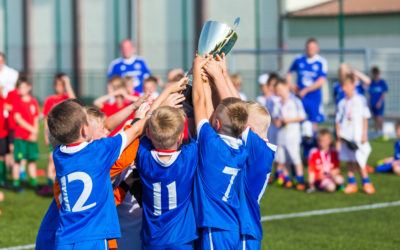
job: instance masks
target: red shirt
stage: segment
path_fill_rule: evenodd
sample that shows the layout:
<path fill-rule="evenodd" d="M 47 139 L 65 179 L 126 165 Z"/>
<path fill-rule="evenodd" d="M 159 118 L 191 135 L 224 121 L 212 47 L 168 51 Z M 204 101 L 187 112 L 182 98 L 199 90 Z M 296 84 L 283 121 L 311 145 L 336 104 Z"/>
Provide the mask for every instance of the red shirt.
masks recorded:
<path fill-rule="evenodd" d="M 17 90 L 15 89 L 11 91 L 10 91 L 7 96 L 5 100 L 5 103 L 8 105 L 12 106 L 12 107 L 6 120 L 7 120 L 7 125 L 9 130 L 15 130 L 16 125 L 13 114 L 13 103 L 20 98 Z"/>
<path fill-rule="evenodd" d="M 34 124 L 35 118 L 38 118 L 39 114 L 39 106 L 37 100 L 33 97 L 31 97 L 29 101 L 25 102 L 20 98 L 17 99 L 13 104 L 13 112 L 15 117 L 15 114 L 19 113 L 23 119 L 31 125 L 33 126 Z M 30 132 L 19 125 L 17 124 L 15 128 L 15 138 L 20 139 L 26 140 L 30 137 Z"/>
<path fill-rule="evenodd" d="M 327 152 L 323 152 L 318 149 L 313 149 L 310 153 L 308 162 L 309 166 L 308 167 L 308 171 L 315 174 L 315 180 L 318 181 L 322 180 L 326 174 L 329 174 L 332 170 L 337 169 L 339 168 L 339 164 L 338 153 L 333 149 L 331 149 Z"/>
<path fill-rule="evenodd" d="M 47 116 L 53 107 L 65 100 L 69 99 L 68 95 L 64 94 L 62 95 L 52 95 L 46 98 L 45 103 L 44 101 L 43 111 L 43 115 L 46 116 Z"/>
<path fill-rule="evenodd" d="M 101 110 L 107 117 L 112 115 L 116 113 L 126 107 L 130 105 L 132 103 L 128 101 L 124 101 L 121 107 L 118 107 L 117 103 L 116 102 L 112 103 L 107 102 L 103 104 L 103 108 L 102 106 Z"/>
<path fill-rule="evenodd" d="M 6 120 L 4 116 L 4 108 L 5 100 L 0 93 L 0 138 L 5 138 L 8 134 L 8 132 L 6 124 Z"/>

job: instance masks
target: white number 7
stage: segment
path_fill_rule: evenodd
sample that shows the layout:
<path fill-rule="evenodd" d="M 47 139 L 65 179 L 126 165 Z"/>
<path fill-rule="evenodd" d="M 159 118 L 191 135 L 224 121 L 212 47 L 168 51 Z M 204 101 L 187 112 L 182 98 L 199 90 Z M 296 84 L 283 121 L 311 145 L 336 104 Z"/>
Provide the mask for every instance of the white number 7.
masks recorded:
<path fill-rule="evenodd" d="M 78 212 L 86 210 L 96 206 L 96 202 L 86 205 L 84 205 L 88 199 L 91 193 L 93 184 L 92 185 L 92 181 L 90 177 L 87 173 L 83 172 L 74 172 L 60 178 L 61 186 L 61 193 L 64 206 L 67 211 L 71 211 L 69 201 L 67 190 L 67 181 L 68 179 L 68 183 L 75 181 L 79 181 L 83 182 L 83 190 L 81 194 L 72 209 L 72 212 Z"/>
<path fill-rule="evenodd" d="M 223 201 L 227 202 L 229 197 L 230 192 L 235 179 L 237 175 L 240 170 L 236 168 L 226 167 L 223 169 L 223 173 L 230 175 L 231 175 L 231 177 L 230 182 L 224 195 L 222 198 Z"/>

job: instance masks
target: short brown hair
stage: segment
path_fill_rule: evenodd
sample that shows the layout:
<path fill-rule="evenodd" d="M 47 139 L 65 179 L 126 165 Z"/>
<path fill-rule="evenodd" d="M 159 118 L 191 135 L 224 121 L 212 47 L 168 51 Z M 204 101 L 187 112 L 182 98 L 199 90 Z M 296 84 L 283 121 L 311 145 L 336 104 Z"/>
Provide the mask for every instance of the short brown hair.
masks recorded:
<path fill-rule="evenodd" d="M 319 138 L 323 136 L 328 135 L 332 137 L 332 134 L 329 129 L 325 128 L 321 128 L 318 132 L 317 138 Z"/>
<path fill-rule="evenodd" d="M 86 112 L 88 117 L 93 118 L 99 119 L 103 119 L 105 118 L 105 114 L 98 108 L 94 106 L 88 106 L 86 107 L 85 108 Z"/>
<path fill-rule="evenodd" d="M 346 74 L 343 80 L 342 84 L 344 84 L 344 83 L 349 81 L 350 82 L 353 84 L 355 83 L 355 77 L 353 73 L 348 73 L 350 74 Z"/>
<path fill-rule="evenodd" d="M 148 128 L 153 146 L 158 149 L 171 149 L 174 145 L 179 139 L 179 136 L 183 133 L 184 127 L 185 115 L 183 110 L 167 106 L 158 108 L 154 111 L 148 123 Z"/>
<path fill-rule="evenodd" d="M 53 108 L 49 113 L 47 122 L 50 134 L 61 144 L 69 144 L 74 142 L 79 139 L 82 127 L 88 124 L 87 117 L 83 106 L 73 99 L 71 99 L 60 103 Z"/>
<path fill-rule="evenodd" d="M 282 78 L 280 78 L 278 77 L 274 85 L 274 87 L 276 87 L 280 85 L 288 86 L 286 85 L 288 85 L 286 79 Z"/>
<path fill-rule="evenodd" d="M 29 80 L 28 76 L 24 73 L 20 73 L 20 75 L 17 82 L 16 87 L 17 88 L 21 87 L 19 86 L 25 83 L 26 84 L 30 86 L 32 86 L 32 84 Z"/>
<path fill-rule="evenodd" d="M 216 118 L 221 122 L 221 128 L 220 133 L 226 135 L 238 138 L 240 137 L 247 124 L 248 116 L 247 108 L 246 103 L 240 100 L 239 98 L 230 97 L 222 100 L 220 104 L 217 107 L 214 113 Z"/>
<path fill-rule="evenodd" d="M 113 89 L 114 91 L 122 88 L 125 88 L 125 83 L 124 79 L 118 76 L 115 76 L 111 78 L 108 83 Z"/>
<path fill-rule="evenodd" d="M 270 114 L 266 108 L 266 107 L 258 103 L 253 101 L 249 101 L 248 103 L 247 101 L 248 119 L 248 124 L 252 127 L 253 131 L 257 134 L 262 138 L 266 138 L 268 129 L 270 125 L 271 121 L 271 117 Z"/>
<path fill-rule="evenodd" d="M 157 86 L 159 82 L 158 79 L 154 76 L 150 76 L 148 77 L 145 79 L 144 79 L 143 83 L 152 82 L 154 82 Z"/>

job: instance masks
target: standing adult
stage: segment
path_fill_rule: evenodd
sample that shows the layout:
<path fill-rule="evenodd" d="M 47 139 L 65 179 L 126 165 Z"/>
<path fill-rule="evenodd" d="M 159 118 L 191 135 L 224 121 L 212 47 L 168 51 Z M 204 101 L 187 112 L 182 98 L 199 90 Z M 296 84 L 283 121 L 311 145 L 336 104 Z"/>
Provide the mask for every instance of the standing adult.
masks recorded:
<path fill-rule="evenodd" d="M 143 58 L 140 57 L 135 54 L 136 50 L 134 44 L 129 39 L 125 39 L 120 43 L 120 47 L 121 57 L 115 59 L 110 63 L 108 71 L 108 79 L 110 79 L 114 76 L 118 76 L 122 77 L 129 76 L 133 78 L 135 83 L 135 91 L 141 93 L 142 91 L 143 80 L 150 76 L 150 71 L 148 67 Z"/>
<path fill-rule="evenodd" d="M 297 85 L 292 85 L 295 92 L 301 98 L 308 120 L 313 123 L 314 132 L 316 130 L 317 124 L 323 122 L 324 118 L 322 102 L 322 86 L 326 83 L 327 71 L 327 63 L 325 59 L 319 55 L 319 46 L 318 41 L 314 38 L 309 38 L 306 43 L 305 50 L 305 54 L 297 56 L 291 66 L 287 75 L 287 81 L 292 84 L 292 75 L 297 74 Z"/>
<path fill-rule="evenodd" d="M 6 57 L 4 53 L 0 52 L 0 85 L 2 89 L 2 94 L 4 98 L 6 98 L 9 92 L 10 92 L 15 89 L 16 83 L 18 79 L 19 73 L 18 75 L 18 71 L 6 65 Z"/>

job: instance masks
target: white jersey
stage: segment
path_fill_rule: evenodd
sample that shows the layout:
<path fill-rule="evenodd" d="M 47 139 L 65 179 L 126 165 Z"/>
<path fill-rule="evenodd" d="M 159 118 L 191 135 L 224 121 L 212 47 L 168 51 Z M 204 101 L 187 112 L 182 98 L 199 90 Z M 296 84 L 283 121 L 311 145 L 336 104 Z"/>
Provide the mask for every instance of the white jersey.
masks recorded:
<path fill-rule="evenodd" d="M 19 74 L 17 73 L 19 72 L 12 68 L 11 68 L 6 65 L 2 65 L 4 66 L 0 69 L 0 85 L 2 88 L 3 89 L 2 92 L 3 97 L 5 98 L 10 91 L 14 90 L 18 79 Z"/>
<path fill-rule="evenodd" d="M 278 119 L 291 119 L 298 118 L 305 119 L 306 115 L 303 106 L 301 102 L 298 98 L 292 95 L 285 101 L 282 100 L 278 102 L 274 108 L 273 114 L 273 118 Z M 295 143 L 300 143 L 301 139 L 301 122 L 292 122 L 294 123 L 289 123 L 279 129 L 277 137 L 277 144 L 281 146 L 289 145 Z"/>
<path fill-rule="evenodd" d="M 364 119 L 369 119 L 371 116 L 365 97 L 359 94 L 354 94 L 354 96 L 350 98 L 344 98 L 339 101 L 337 108 L 336 119 L 336 123 L 340 125 L 340 136 L 345 139 L 351 141 L 358 143 L 362 140 L 363 127 L 363 123 Z"/>

